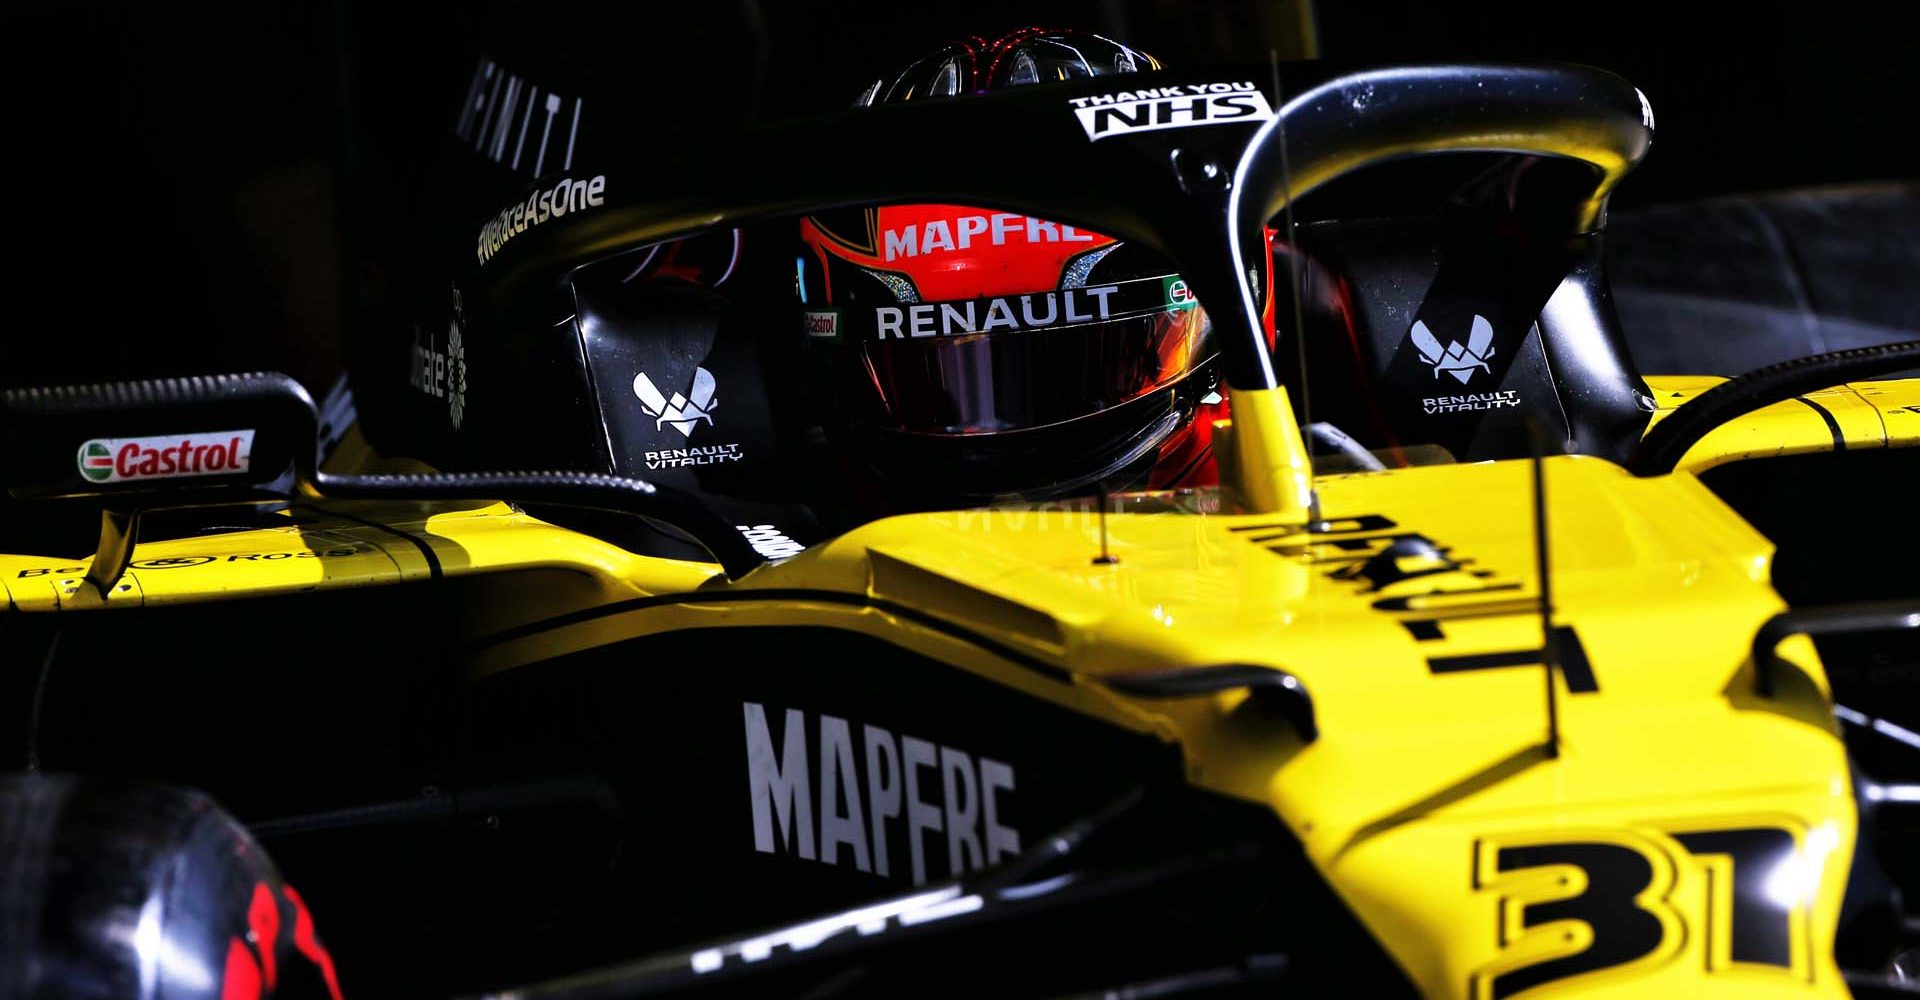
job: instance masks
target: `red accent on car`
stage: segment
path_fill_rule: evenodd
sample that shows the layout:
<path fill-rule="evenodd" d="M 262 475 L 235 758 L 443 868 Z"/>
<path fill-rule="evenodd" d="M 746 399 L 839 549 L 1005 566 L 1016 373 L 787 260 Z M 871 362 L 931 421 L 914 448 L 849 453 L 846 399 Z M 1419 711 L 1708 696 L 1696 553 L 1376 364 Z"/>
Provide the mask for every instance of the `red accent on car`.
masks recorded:
<path fill-rule="evenodd" d="M 236 935 L 230 939 L 222 981 L 221 1000 L 260 1000 L 262 993 L 261 974 L 251 949 L 246 941 Z"/>
<path fill-rule="evenodd" d="M 985 81 L 992 81 L 1002 60 L 1023 41 L 1041 35 L 1056 33 L 1058 29 L 1051 29 L 1034 26 L 1029 26 L 1009 33 L 994 41 L 991 46 L 992 60 L 985 75 Z"/>
<path fill-rule="evenodd" d="M 277 983 L 276 947 L 280 930 L 280 911 L 271 889 L 265 882 L 259 882 L 255 885 L 248 912 L 248 920 L 259 955 L 266 990 L 272 991 Z"/>
<path fill-rule="evenodd" d="M 333 960 L 330 954 L 317 938 L 312 918 L 303 900 L 292 886 L 284 886 L 282 890 L 287 900 L 293 905 L 295 913 L 294 942 L 297 949 L 320 969 L 333 1000 L 343 1000 Z"/>

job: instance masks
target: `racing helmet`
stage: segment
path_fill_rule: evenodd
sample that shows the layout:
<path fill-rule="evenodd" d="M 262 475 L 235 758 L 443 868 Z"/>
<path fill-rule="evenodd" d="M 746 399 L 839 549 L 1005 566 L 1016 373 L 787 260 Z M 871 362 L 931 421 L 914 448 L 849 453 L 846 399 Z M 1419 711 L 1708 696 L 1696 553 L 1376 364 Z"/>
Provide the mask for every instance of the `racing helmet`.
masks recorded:
<path fill-rule="evenodd" d="M 819 213 L 802 219 L 797 280 L 806 332 L 832 390 L 836 438 L 896 500 L 919 505 L 1062 496 L 1093 490 L 1211 483 L 1210 419 L 1195 419 L 1202 406 L 1218 404 L 1207 318 L 1170 262 L 1143 247 L 1073 225 L 992 209 L 946 204 L 905 204 Z M 1028 28 L 989 42 L 977 37 L 952 42 L 865 89 L 855 104 L 954 98 L 1025 84 L 1158 70 L 1159 60 L 1130 46 L 1088 33 Z"/>

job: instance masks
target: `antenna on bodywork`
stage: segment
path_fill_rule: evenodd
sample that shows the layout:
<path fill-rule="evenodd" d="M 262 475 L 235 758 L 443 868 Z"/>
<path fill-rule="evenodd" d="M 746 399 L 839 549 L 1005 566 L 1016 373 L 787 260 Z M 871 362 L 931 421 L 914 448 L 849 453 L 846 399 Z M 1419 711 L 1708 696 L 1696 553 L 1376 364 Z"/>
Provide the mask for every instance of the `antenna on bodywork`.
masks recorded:
<path fill-rule="evenodd" d="M 1105 481 L 1101 480 L 1096 483 L 1097 513 L 1100 541 L 1100 554 L 1092 561 L 1097 565 L 1115 565 L 1120 561 L 1111 554 L 1109 546 L 1107 518 L 1110 495 Z"/>
<path fill-rule="evenodd" d="M 1545 677 L 1548 735 L 1545 749 L 1548 757 L 1558 757 L 1560 744 L 1556 681 L 1560 657 L 1553 616 L 1549 530 L 1545 493 L 1544 458 L 1546 430 L 1538 420 L 1529 418 L 1527 424 L 1531 453 L 1532 496 L 1536 570 L 1539 581 L 1539 612 L 1542 637 L 1541 656 Z"/>

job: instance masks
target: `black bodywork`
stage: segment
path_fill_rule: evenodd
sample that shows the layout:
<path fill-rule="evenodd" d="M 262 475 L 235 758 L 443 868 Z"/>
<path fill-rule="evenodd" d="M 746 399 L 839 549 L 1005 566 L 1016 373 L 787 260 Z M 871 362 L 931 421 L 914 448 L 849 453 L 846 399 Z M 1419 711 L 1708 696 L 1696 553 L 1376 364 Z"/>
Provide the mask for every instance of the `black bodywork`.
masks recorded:
<path fill-rule="evenodd" d="M 1107 726 L 873 639 L 795 628 L 695 631 L 640 638 L 472 683 L 446 643 L 470 597 L 457 579 L 428 586 L 116 614 L 115 627 L 64 627 L 42 693 L 34 750 L 43 771 L 195 785 L 240 817 L 318 914 L 346 996 L 451 995 L 540 980 L 892 897 L 941 890 L 953 875 L 946 837 L 922 830 L 924 879 L 916 886 L 904 818 L 889 818 L 890 875 L 860 870 L 844 847 L 831 863 L 800 857 L 798 817 L 779 823 L 769 851 L 756 844 L 742 706 L 763 706 L 777 748 L 797 716 L 813 756 L 823 720 L 846 720 L 857 742 L 866 726 L 1010 768 L 1011 786 L 993 790 L 997 822 L 1020 836 L 1021 862 L 969 875 L 964 885 L 992 901 L 979 912 L 874 936 L 849 932 L 802 954 L 701 979 L 701 990 L 793 996 L 832 981 L 847 995 L 1040 995 L 1204 973 L 1196 987 L 1284 981 L 1325 991 L 1367 982 L 1370 996 L 1413 995 L 1394 965 L 1339 903 L 1271 812 L 1188 789 L 1175 746 Z M 52 622 L 10 623 L 9 649 L 46 653 Z M 859 753 L 848 789 L 866 789 L 873 761 Z M 317 626 L 296 645 L 278 641 L 290 621 Z M 925 801 L 945 803 L 950 786 L 922 788 Z M 1077 846 L 1053 856 L 1052 839 L 1065 832 Z M 937 765 L 918 772 L 929 786 L 947 777 Z M 23 685 L 7 689 L 10 704 L 35 696 Z M 366 635 L 381 635 L 378 657 L 367 656 Z"/>

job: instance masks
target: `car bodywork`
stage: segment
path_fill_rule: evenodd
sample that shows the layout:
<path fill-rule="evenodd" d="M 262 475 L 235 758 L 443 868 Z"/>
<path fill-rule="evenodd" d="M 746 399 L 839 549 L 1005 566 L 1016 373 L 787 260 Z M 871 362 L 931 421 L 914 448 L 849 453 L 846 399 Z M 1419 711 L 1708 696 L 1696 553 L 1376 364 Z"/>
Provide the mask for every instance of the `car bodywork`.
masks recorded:
<path fill-rule="evenodd" d="M 1460 148 L 1514 149 L 1594 163 L 1601 180 L 1566 208 L 1574 233 L 1597 232 L 1607 192 L 1644 150 L 1652 124 L 1631 88 L 1584 70 L 1452 68 L 1332 76 L 1251 132 L 1216 129 L 1235 183 L 1209 189 L 1195 163 L 1125 162 L 1126 177 L 1098 190 L 843 157 L 746 206 L 726 168 L 676 202 L 641 198 L 495 242 L 465 294 L 510 316 L 516 288 L 546 282 L 593 256 L 753 215 L 859 196 L 953 195 L 1142 234 L 1167 250 L 1215 313 L 1233 412 L 1225 489 L 902 515 L 857 526 L 781 559 L 755 553 L 727 519 L 682 516 L 697 503 L 618 482 L 380 472 L 356 434 L 319 470 L 302 451 L 313 417 L 299 388 L 267 377 L 9 399 L 11 428 L 64 457 L 81 438 L 181 433 L 180 412 L 257 430 L 247 491 L 283 494 L 292 505 L 218 532 L 103 541 L 93 562 L 26 553 L 0 556 L 13 621 L 58 621 L 105 664 L 178 611 L 209 622 L 244 600 L 253 639 L 332 598 L 357 611 L 328 621 L 354 641 L 312 640 L 331 655 L 382 640 L 418 604 L 425 640 L 473 691 L 467 759 L 586 768 L 614 785 L 626 858 L 653 895 L 626 945 L 687 944 L 901 891 L 895 902 L 604 972 L 603 990 L 768 988 L 760 976 L 977 921 L 1072 885 L 994 875 L 1071 861 L 1076 825 L 1144 788 L 1173 789 L 1172 830 L 1196 794 L 1305 860 L 1266 887 L 1260 865 L 1228 871 L 1337 943 L 1323 956 L 1276 946 L 1308 984 L 1362 983 L 1457 999 L 1525 995 L 1847 996 L 1834 946 L 1860 834 L 1855 787 L 1825 671 L 1806 637 L 1755 645 L 1788 606 L 1771 578 L 1773 544 L 1700 479 L 1709 468 L 1769 455 L 1879 453 L 1920 444 L 1920 381 L 1854 380 L 1750 409 L 1687 446 L 1669 472 L 1637 475 L 1623 455 L 1718 380 L 1650 376 L 1651 415 L 1565 416 L 1572 454 L 1315 475 L 1246 283 L 1238 238 L 1296 196 L 1365 159 Z M 846 120 L 844 138 L 991 129 L 1017 111 L 1069 161 L 1087 150 L 1063 92 Z M 643 555 L 528 512 L 542 503 L 613 508 L 674 523 L 714 551 L 714 562 Z M 233 492 L 155 499 L 146 487 L 87 494 L 123 512 L 260 498 Z M 10 480 L 71 504 L 73 472 L 21 450 Z M 272 817 L 312 803 L 284 790 L 248 802 L 268 844 L 300 827 Z M 111 770 L 134 736 L 48 753 L 61 767 Z M 1350 141 L 1333 109 L 1384 106 L 1381 130 Z M 222 718 L 255 697 L 229 689 L 187 718 Z M 164 750 L 136 773 L 202 782 Z M 244 771 L 225 764 L 208 787 L 246 802 Z M 238 677 L 277 671 L 274 654 L 253 646 Z M 596 751 L 549 758 L 577 724 Z M 331 748 L 352 736 L 288 722 Z M 352 952 L 330 931 L 351 993 Z M 324 889 L 302 883 L 325 926 Z M 1340 937 L 1354 920 L 1371 946 Z"/>

